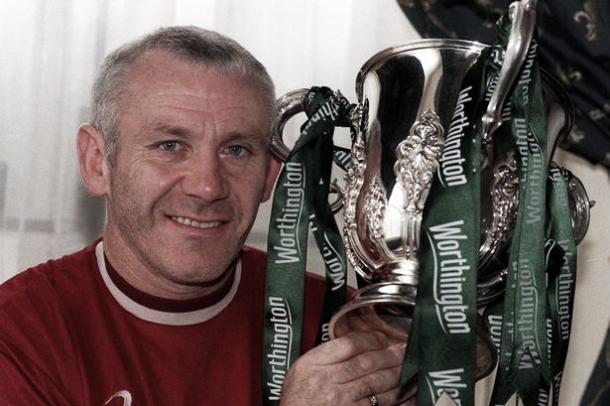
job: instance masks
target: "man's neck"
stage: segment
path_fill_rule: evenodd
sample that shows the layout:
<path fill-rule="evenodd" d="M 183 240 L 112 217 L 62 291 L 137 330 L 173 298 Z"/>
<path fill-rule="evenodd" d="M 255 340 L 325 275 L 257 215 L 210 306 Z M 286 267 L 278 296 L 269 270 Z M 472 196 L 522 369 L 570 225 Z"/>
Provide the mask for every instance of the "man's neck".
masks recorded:
<path fill-rule="evenodd" d="M 119 233 L 108 226 L 104 231 L 103 237 L 104 245 L 104 254 L 118 275 L 128 284 L 134 288 L 149 295 L 164 299 L 177 300 L 189 300 L 211 295 L 231 283 L 233 277 L 236 263 L 234 263 L 218 277 L 209 281 L 188 284 L 171 280 L 163 276 L 161 272 L 145 264 L 143 260 L 136 255 Z"/>

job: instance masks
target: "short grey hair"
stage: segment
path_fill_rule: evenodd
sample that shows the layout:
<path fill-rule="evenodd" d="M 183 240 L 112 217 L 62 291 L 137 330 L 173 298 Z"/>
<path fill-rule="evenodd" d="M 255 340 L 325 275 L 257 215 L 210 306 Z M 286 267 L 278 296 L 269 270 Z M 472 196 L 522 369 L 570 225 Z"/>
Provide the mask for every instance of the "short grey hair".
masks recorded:
<path fill-rule="evenodd" d="M 106 57 L 96 77 L 93 87 L 91 109 L 91 120 L 94 127 L 102 133 L 105 145 L 105 153 L 110 164 L 114 164 L 118 140 L 118 129 L 121 99 L 125 82 L 132 65 L 147 52 L 155 50 L 163 50 L 192 62 L 220 69 L 227 73 L 251 77 L 258 85 L 269 109 L 271 124 L 275 114 L 275 90 L 272 80 L 264 66 L 249 52 L 237 42 L 216 32 L 193 26 L 175 26 L 162 28 L 122 46 L 111 53 Z"/>

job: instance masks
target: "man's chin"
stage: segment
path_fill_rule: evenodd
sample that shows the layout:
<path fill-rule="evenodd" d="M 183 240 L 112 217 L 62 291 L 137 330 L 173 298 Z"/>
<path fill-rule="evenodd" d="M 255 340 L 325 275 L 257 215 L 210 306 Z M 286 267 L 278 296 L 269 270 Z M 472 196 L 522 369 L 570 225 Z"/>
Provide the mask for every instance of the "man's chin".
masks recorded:
<path fill-rule="evenodd" d="M 224 284 L 222 282 L 229 278 L 234 268 L 232 265 L 224 266 L 220 264 L 216 265 L 209 264 L 205 266 L 200 265 L 200 262 L 197 266 L 193 265 L 173 268 L 170 278 L 173 282 L 181 285 L 195 287 L 211 287 Z"/>

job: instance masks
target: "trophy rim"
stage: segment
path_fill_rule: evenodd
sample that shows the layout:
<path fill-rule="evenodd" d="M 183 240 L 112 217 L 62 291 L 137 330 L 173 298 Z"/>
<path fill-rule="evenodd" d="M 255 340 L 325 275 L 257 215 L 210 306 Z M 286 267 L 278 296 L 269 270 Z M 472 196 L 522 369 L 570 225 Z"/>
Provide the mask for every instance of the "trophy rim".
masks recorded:
<path fill-rule="evenodd" d="M 459 39 L 441 38 L 432 38 L 428 39 L 422 39 L 413 41 L 403 44 L 389 47 L 378 52 L 371 57 L 364 63 L 360 69 L 356 79 L 356 93 L 360 94 L 359 90 L 362 86 L 364 77 L 377 65 L 390 58 L 399 54 L 420 49 L 428 49 L 441 48 L 461 50 L 467 50 L 479 53 L 484 49 L 489 47 L 489 45 L 476 41 Z"/>

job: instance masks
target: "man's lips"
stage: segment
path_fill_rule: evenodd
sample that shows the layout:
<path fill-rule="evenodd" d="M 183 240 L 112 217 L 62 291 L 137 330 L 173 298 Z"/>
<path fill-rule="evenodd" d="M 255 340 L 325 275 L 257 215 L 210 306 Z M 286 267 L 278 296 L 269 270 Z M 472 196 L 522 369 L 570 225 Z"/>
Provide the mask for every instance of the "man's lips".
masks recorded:
<path fill-rule="evenodd" d="M 224 223 L 224 221 L 201 221 L 193 219 L 188 217 L 180 216 L 170 216 L 171 220 L 182 225 L 188 226 L 201 229 L 208 229 L 217 227 Z"/>

